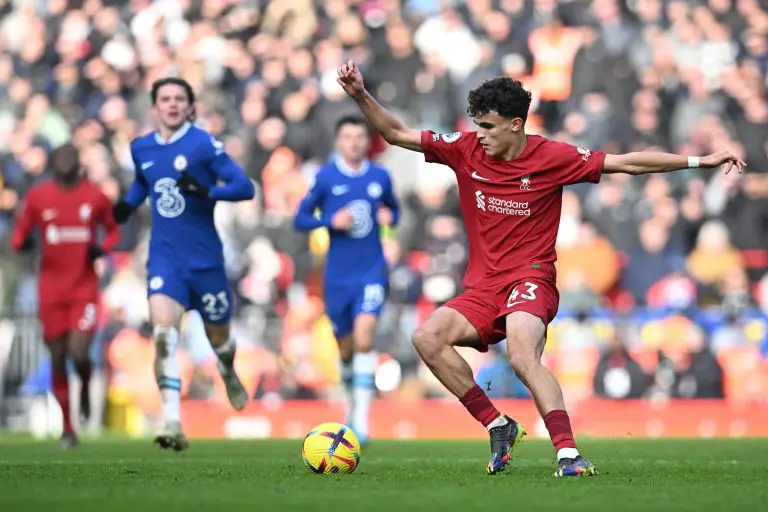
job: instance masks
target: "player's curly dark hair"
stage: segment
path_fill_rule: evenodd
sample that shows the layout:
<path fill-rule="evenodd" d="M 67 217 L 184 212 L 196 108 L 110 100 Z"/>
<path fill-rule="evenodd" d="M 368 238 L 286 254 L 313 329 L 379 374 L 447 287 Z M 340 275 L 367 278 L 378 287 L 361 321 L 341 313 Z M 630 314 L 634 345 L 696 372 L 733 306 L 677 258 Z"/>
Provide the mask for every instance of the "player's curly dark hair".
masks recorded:
<path fill-rule="evenodd" d="M 469 93 L 467 113 L 472 117 L 479 117 L 487 114 L 492 111 L 507 119 L 520 118 L 526 121 L 531 101 L 531 93 L 523 87 L 522 82 L 506 77 L 498 77 L 486 81 Z"/>

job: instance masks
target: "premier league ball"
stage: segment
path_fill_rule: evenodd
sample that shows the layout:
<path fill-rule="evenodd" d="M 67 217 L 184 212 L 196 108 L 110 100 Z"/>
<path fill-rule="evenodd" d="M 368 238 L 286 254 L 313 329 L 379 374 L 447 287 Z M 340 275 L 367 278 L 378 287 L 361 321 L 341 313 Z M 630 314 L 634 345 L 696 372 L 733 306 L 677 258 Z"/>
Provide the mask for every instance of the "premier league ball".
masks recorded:
<path fill-rule="evenodd" d="M 360 443 L 355 433 L 348 427 L 342 424 L 329 422 L 318 425 L 309 432 L 303 441 L 302 454 L 305 465 L 313 472 L 319 474 L 344 473 L 352 473 L 357 467 L 360 461 Z"/>

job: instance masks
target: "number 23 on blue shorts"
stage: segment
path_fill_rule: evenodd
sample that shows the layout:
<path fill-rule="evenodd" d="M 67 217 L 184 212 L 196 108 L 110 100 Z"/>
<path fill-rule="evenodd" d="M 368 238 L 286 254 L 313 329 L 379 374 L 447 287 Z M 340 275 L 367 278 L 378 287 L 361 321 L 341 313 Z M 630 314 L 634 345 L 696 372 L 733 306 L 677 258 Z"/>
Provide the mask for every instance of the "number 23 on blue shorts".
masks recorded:
<path fill-rule="evenodd" d="M 162 294 L 174 299 L 186 310 L 198 310 L 205 323 L 220 324 L 229 322 L 232 312 L 233 297 L 225 269 L 221 267 L 185 271 L 167 267 L 150 269 L 148 280 L 148 295 Z"/>

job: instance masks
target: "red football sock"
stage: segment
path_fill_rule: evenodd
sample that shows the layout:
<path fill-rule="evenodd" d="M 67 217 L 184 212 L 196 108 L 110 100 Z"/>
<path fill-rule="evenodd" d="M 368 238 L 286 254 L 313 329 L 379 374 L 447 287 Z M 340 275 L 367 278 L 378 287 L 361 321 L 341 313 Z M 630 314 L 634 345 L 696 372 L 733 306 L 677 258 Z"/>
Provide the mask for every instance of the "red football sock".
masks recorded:
<path fill-rule="evenodd" d="M 459 400 L 474 418 L 486 427 L 502 414 L 500 413 L 491 402 L 483 390 L 478 385 L 474 385 L 471 389 L 464 394 Z"/>
<path fill-rule="evenodd" d="M 66 372 L 53 371 L 53 392 L 62 410 L 63 416 L 63 425 L 65 433 L 72 433 L 73 429 L 71 420 L 68 378 Z"/>
<path fill-rule="evenodd" d="M 573 435 L 568 414 L 563 410 L 553 410 L 544 416 L 544 422 L 551 438 L 552 443 L 556 450 L 564 448 L 577 448 Z"/>

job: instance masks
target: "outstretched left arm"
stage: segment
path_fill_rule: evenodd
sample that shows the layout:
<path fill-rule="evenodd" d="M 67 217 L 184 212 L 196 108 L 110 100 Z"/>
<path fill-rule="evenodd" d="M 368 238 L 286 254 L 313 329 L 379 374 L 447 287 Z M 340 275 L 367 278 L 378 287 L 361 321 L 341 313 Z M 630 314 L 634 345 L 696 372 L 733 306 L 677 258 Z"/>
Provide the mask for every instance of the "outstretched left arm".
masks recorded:
<path fill-rule="evenodd" d="M 636 152 L 618 155 L 606 154 L 602 172 L 606 174 L 619 173 L 635 175 L 670 172 L 690 168 L 717 168 L 725 164 L 725 173 L 728 174 L 734 166 L 742 173 L 747 164 L 729 151 L 721 151 L 716 153 L 701 157 L 690 157 L 666 153 L 654 152 Z"/>
<path fill-rule="evenodd" d="M 255 195 L 255 187 L 245 174 L 242 168 L 231 159 L 226 153 L 223 148 L 223 143 L 212 138 L 212 142 L 214 154 L 209 166 L 214 172 L 219 180 L 225 183 L 222 185 L 216 185 L 211 187 L 209 191 L 209 197 L 214 200 L 230 201 L 234 202 L 252 199 Z"/>

